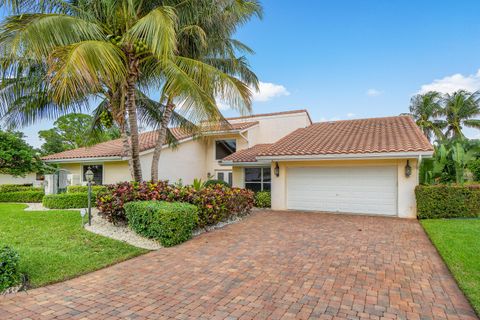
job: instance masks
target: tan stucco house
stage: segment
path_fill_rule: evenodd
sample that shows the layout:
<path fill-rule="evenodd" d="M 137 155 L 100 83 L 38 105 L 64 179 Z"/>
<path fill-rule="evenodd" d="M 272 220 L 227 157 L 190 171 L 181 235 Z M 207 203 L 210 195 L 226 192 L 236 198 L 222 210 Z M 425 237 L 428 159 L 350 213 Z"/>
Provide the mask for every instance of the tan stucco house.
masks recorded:
<path fill-rule="evenodd" d="M 408 217 L 416 217 L 414 189 L 418 182 L 418 165 L 423 157 L 430 157 L 433 153 L 432 146 L 409 116 L 405 116 L 313 123 L 306 109 L 291 111 L 232 118 L 227 118 L 229 125 L 205 132 L 200 139 L 183 134 L 177 129 L 172 130 L 179 142 L 175 149 L 164 145 L 159 167 L 159 177 L 174 182 L 180 179 L 185 183 L 190 183 L 196 178 L 206 179 L 212 177 L 228 182 L 235 186 L 258 190 L 272 190 L 272 208 L 279 210 L 306 210 L 374 214 Z M 54 163 L 69 172 L 69 184 L 84 184 L 84 171 L 90 167 L 94 171 L 96 184 L 107 184 L 131 180 L 127 158 L 122 155 L 122 140 L 114 140 L 86 148 L 71 150 L 45 157 L 45 162 Z M 148 180 L 156 136 L 155 131 L 140 134 L 141 161 L 144 179 Z"/>

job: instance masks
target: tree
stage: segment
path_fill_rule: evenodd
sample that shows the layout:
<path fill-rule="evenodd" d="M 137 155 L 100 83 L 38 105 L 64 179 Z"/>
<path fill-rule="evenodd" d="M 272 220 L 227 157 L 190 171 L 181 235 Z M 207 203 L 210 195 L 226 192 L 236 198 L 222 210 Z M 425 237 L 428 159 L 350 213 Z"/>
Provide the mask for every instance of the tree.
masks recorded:
<path fill-rule="evenodd" d="M 93 144 L 118 138 L 120 135 L 118 128 L 112 125 L 108 127 L 105 126 L 104 122 L 100 121 L 101 128 L 96 127 L 98 130 L 92 131 L 92 127 L 93 117 L 86 114 L 81 114 L 73 113 L 59 117 L 54 123 L 54 128 L 47 130 L 39 131 L 39 137 L 45 141 L 41 148 L 43 154 L 50 154 L 81 147 L 85 147 Z"/>
<path fill-rule="evenodd" d="M 11 175 L 15 177 L 19 176 L 24 177 L 26 174 L 34 172 L 42 172 L 44 167 L 35 150 L 23 140 L 24 137 L 22 133 L 9 131 L 0 131 L 0 173 Z"/>
<path fill-rule="evenodd" d="M 0 51 L 4 53 L 2 64 L 2 89 L 0 110 L 8 120 L 22 122 L 83 109 L 93 96 L 106 98 L 108 109 L 119 124 L 125 146 L 129 146 L 129 151 L 134 179 L 139 182 L 142 178 L 139 151 L 136 93 L 139 88 L 146 91 L 161 87 L 165 97 L 176 96 L 182 103 L 188 115 L 193 106 L 201 106 L 202 110 L 216 111 L 216 104 L 214 97 L 218 96 L 239 108 L 249 108 L 251 93 L 247 84 L 205 62 L 185 57 L 178 51 L 177 34 L 182 33 L 190 44 L 201 43 L 204 39 L 204 34 L 195 24 L 183 26 L 182 21 L 196 12 L 208 13 L 205 9 L 223 10 L 232 15 L 239 14 L 231 9 L 238 3 L 255 4 L 255 1 L 219 0 L 213 6 L 211 0 L 117 1 L 75 1 L 49 0 L 39 1 L 0 1 L 12 13 L 0 26 Z M 215 117 L 221 120 L 221 114 Z"/>
<path fill-rule="evenodd" d="M 444 107 L 441 113 L 446 119 L 441 123 L 446 129 L 445 136 L 456 139 L 464 139 L 465 137 L 462 131 L 464 126 L 475 128 L 480 128 L 480 119 L 476 119 L 476 117 L 480 116 L 480 110 L 479 101 L 480 97 L 478 92 L 471 93 L 464 90 L 460 90 L 451 94 L 447 94 L 444 99 Z"/>
<path fill-rule="evenodd" d="M 423 132 L 427 139 L 431 140 L 433 133 L 439 140 L 443 139 L 442 127 L 445 124 L 438 120 L 438 118 L 442 112 L 442 97 L 439 92 L 431 91 L 424 94 L 419 94 L 412 97 L 410 104 L 410 112 L 413 116 L 417 124 Z"/>

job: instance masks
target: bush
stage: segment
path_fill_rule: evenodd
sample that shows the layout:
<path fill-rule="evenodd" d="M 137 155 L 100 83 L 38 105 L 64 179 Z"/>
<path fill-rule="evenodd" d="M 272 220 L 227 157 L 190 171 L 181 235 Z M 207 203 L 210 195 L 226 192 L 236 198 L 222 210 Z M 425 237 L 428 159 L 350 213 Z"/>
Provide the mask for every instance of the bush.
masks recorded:
<path fill-rule="evenodd" d="M 0 202 L 19 202 L 26 203 L 31 202 L 33 203 L 38 202 L 38 203 L 42 202 L 42 198 L 45 196 L 44 191 L 17 191 L 15 192 L 0 192 Z"/>
<path fill-rule="evenodd" d="M 199 219 L 198 226 L 203 227 L 207 225 L 211 225 L 228 218 L 235 216 L 249 213 L 253 205 L 253 192 L 243 189 L 226 187 L 221 185 L 216 185 L 198 190 L 191 186 L 177 187 L 170 185 L 164 181 L 160 181 L 156 183 L 149 182 L 135 183 L 125 182 L 109 186 L 107 192 L 100 193 L 97 198 L 97 207 L 102 215 L 111 222 L 115 223 L 119 221 L 125 220 L 124 204 L 128 202 L 144 200 L 153 200 L 173 202 L 186 202 L 197 206 Z"/>
<path fill-rule="evenodd" d="M 21 274 L 19 270 L 19 256 L 17 252 L 13 249 L 7 246 L 0 248 L 0 294 L 7 289 L 15 286 L 21 283 Z"/>
<path fill-rule="evenodd" d="M 417 186 L 415 191 L 417 203 L 417 215 L 419 219 L 444 218 L 455 218 L 466 217 L 464 218 L 480 217 L 480 185 L 474 185 L 463 186 L 457 185 L 435 185 L 433 186 Z"/>
<path fill-rule="evenodd" d="M 88 186 L 67 186 L 67 193 L 88 193 Z M 108 187 L 99 185 L 100 186 L 92 186 L 92 194 L 93 192 L 95 193 L 104 192 L 108 189 L 106 188 Z"/>
<path fill-rule="evenodd" d="M 254 203 L 257 208 L 270 208 L 271 206 L 271 192 L 269 191 L 260 191 L 255 194 L 255 200 L 254 198 L 255 203 Z"/>
<path fill-rule="evenodd" d="M 480 158 L 474 160 L 469 163 L 468 168 L 471 172 L 475 181 L 480 181 Z"/>
<path fill-rule="evenodd" d="M 11 192 L 30 191 L 42 191 L 45 190 L 41 187 L 34 187 L 30 185 L 23 185 L 7 184 L 3 184 L 5 185 L 0 185 L 0 193 Z"/>
<path fill-rule="evenodd" d="M 154 201 L 141 201 L 137 202 L 131 202 L 124 205 L 129 227 L 137 233 L 148 238 L 159 240 L 163 246 L 170 247 L 186 241 L 192 237 L 192 232 L 196 225 L 198 219 L 196 206 L 186 203 L 173 203 Z"/>
<path fill-rule="evenodd" d="M 227 187 L 231 187 L 230 186 L 227 182 L 220 180 L 216 180 L 212 179 L 205 182 L 204 187 L 210 187 L 214 186 L 219 185 Z"/>
<path fill-rule="evenodd" d="M 55 209 L 67 209 L 88 208 L 88 193 L 64 193 L 60 194 L 44 195 L 42 203 L 46 208 Z M 95 193 L 92 193 L 92 206 L 95 206 L 96 197 Z"/>

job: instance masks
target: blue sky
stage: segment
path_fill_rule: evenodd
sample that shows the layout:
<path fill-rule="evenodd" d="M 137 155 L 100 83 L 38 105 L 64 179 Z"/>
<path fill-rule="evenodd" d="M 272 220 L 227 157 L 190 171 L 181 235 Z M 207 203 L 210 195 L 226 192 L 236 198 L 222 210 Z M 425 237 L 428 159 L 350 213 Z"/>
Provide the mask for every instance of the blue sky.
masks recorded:
<path fill-rule="evenodd" d="M 238 38 L 252 47 L 257 53 L 249 58 L 252 67 L 264 84 L 264 90 L 255 98 L 254 113 L 261 113 L 303 108 L 308 109 L 314 121 L 395 115 L 407 111 L 411 96 L 421 90 L 438 89 L 446 92 L 463 87 L 470 90 L 480 89 L 480 74 L 476 74 L 480 67 L 480 25 L 478 17 L 480 1 L 463 1 L 339 0 L 335 1 L 311 0 L 264 0 L 264 18 L 247 24 L 238 33 Z M 43 122 L 35 126 L 24 130 L 30 143 L 39 146 L 36 130 L 50 127 L 51 123 Z M 226 116 L 233 115 L 233 111 L 225 110 Z M 477 136 L 476 131 L 469 131 L 470 136 Z"/>

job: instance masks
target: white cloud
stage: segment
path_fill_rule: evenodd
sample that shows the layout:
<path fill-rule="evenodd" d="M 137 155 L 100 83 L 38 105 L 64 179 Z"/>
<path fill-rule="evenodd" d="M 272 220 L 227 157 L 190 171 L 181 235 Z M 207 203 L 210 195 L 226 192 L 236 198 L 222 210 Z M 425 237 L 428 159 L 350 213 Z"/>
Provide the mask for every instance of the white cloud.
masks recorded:
<path fill-rule="evenodd" d="M 356 116 L 356 114 L 349 112 L 351 113 L 347 113 L 346 117 L 347 115 L 347 118 L 352 118 Z"/>
<path fill-rule="evenodd" d="M 271 83 L 263 82 L 259 82 L 259 91 L 252 90 L 253 94 L 253 100 L 257 102 L 265 102 L 277 97 L 290 95 L 290 92 L 282 85 Z"/>
<path fill-rule="evenodd" d="M 381 95 L 383 92 L 373 88 L 366 90 L 366 95 L 370 97 L 375 97 Z"/>
<path fill-rule="evenodd" d="M 443 93 L 451 93 L 463 89 L 471 92 L 476 91 L 480 89 L 480 68 L 475 74 L 465 75 L 459 74 L 459 73 L 448 76 L 441 79 L 435 79 L 432 83 L 428 84 L 422 85 L 418 93 L 425 93 L 429 91 L 437 91 Z"/>

